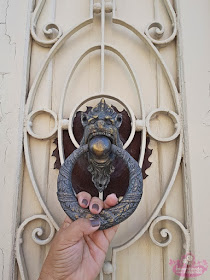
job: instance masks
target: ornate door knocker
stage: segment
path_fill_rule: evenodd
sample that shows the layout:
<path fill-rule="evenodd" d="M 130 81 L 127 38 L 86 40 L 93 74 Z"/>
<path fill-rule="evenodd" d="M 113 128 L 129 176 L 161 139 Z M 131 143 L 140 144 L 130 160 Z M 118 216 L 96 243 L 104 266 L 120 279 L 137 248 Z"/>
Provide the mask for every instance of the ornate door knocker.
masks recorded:
<path fill-rule="evenodd" d="M 122 115 L 118 113 L 102 99 L 97 106 L 93 108 L 87 113 L 81 113 L 81 122 L 84 128 L 84 132 L 80 147 L 73 152 L 65 161 L 63 165 L 61 166 L 58 178 L 58 190 L 57 195 L 63 209 L 69 217 L 73 220 L 80 218 L 99 218 L 101 223 L 100 229 L 106 229 L 122 222 L 130 216 L 136 209 L 141 199 L 142 195 L 143 181 L 141 169 L 139 165 L 131 155 L 123 149 L 123 145 L 120 139 L 119 133 L 119 129 L 122 123 Z M 87 209 L 80 207 L 77 201 L 72 184 L 72 173 L 75 163 L 84 154 L 86 154 L 89 163 L 88 170 L 92 175 L 92 180 L 99 193 L 104 191 L 107 187 L 110 181 L 110 176 L 114 171 L 113 161 L 117 156 L 124 161 L 129 171 L 129 186 L 122 200 L 115 206 L 109 209 L 103 209 L 100 214 L 94 215 Z"/>

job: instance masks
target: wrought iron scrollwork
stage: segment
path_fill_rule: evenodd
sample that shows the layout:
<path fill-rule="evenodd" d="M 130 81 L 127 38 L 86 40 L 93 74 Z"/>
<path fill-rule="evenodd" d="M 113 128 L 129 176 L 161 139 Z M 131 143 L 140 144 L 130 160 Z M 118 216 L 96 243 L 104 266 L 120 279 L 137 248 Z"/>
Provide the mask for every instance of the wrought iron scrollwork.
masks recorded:
<path fill-rule="evenodd" d="M 169 0 L 164 0 L 164 3 L 170 18 L 172 23 L 171 25 L 172 27 L 172 33 L 169 37 L 165 39 L 161 39 L 163 36 L 165 32 L 165 30 L 164 26 L 161 22 L 157 21 L 155 21 L 147 25 L 145 32 L 146 35 L 153 44 L 159 47 L 164 47 L 168 44 L 172 42 L 175 38 L 177 34 L 177 23 L 176 14 Z M 153 27 L 155 32 L 154 37 L 151 36 L 150 31 Z"/>
<path fill-rule="evenodd" d="M 31 35 L 36 42 L 38 44 L 43 47 L 52 47 L 60 38 L 63 34 L 61 27 L 55 23 L 51 22 L 44 25 L 42 31 L 44 32 L 43 33 L 48 40 L 42 39 L 37 35 L 36 30 L 37 22 L 38 20 L 44 5 L 45 5 L 46 0 L 40 0 L 37 6 L 32 14 L 31 27 Z"/>

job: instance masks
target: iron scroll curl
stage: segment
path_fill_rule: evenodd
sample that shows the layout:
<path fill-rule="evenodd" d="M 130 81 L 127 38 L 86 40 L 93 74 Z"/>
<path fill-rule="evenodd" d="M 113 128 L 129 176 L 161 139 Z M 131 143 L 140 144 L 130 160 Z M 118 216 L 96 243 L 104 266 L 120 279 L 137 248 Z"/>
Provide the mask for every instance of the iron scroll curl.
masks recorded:
<path fill-rule="evenodd" d="M 107 229 L 122 222 L 128 218 L 136 209 L 141 199 L 143 191 L 143 180 L 141 168 L 140 168 L 138 163 L 132 157 L 129 153 L 113 144 L 111 147 L 112 153 L 123 160 L 127 166 L 129 171 L 129 185 L 125 195 L 121 201 L 117 205 L 113 207 L 108 209 L 104 209 L 98 214 L 92 214 L 89 209 L 85 209 L 79 206 L 78 202 L 73 189 L 71 177 L 74 166 L 79 157 L 88 152 L 88 143 L 79 148 L 74 151 L 65 161 L 61 167 L 59 173 L 57 185 L 58 185 L 58 191 L 57 193 L 58 199 L 62 207 L 65 212 L 73 221 L 79 218 L 87 218 L 100 219 L 100 229 L 102 230 Z"/>

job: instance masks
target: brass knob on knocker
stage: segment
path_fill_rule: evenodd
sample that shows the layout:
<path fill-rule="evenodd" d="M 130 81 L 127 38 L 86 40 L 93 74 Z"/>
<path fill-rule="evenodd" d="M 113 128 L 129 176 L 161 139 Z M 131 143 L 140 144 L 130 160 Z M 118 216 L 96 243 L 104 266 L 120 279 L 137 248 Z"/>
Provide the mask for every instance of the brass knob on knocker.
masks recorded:
<path fill-rule="evenodd" d="M 104 99 L 102 99 L 99 104 L 88 113 L 82 113 L 81 120 L 84 128 L 84 132 L 80 147 L 69 156 L 61 167 L 58 178 L 58 198 L 63 209 L 69 217 L 73 220 L 80 218 L 100 218 L 100 229 L 106 229 L 122 222 L 130 216 L 136 209 L 142 197 L 143 181 L 141 169 L 138 164 L 129 153 L 124 150 L 120 139 L 118 130 L 122 122 L 122 118 L 121 114 L 115 112 L 113 108 L 107 105 Z M 104 209 L 98 214 L 93 214 L 87 209 L 80 207 L 74 192 L 71 179 L 74 166 L 76 162 L 83 154 L 87 155 L 89 164 L 88 169 L 92 176 L 92 181 L 99 192 L 103 192 L 107 187 L 109 183 L 111 173 L 114 172 L 113 160 L 117 157 L 121 158 L 125 163 L 129 171 L 129 186 L 122 200 L 115 206 L 108 209 Z"/>

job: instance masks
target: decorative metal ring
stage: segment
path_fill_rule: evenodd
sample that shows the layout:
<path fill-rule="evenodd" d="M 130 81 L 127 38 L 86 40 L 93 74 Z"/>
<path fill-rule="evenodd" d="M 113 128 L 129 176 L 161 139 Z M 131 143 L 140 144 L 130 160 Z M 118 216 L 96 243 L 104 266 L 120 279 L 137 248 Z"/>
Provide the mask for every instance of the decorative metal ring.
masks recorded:
<path fill-rule="evenodd" d="M 86 102 L 99 98 L 105 98 L 116 101 L 124 107 L 128 113 L 131 119 L 131 132 L 129 137 L 123 147 L 125 149 L 129 146 L 133 139 L 135 135 L 136 125 L 136 121 L 134 113 L 130 107 L 126 103 L 119 99 L 113 96 L 109 95 L 102 94 L 98 94 L 84 99 L 80 104 L 75 107 L 72 111 L 69 118 L 69 124 L 68 129 L 70 138 L 72 142 L 76 148 L 79 148 L 80 146 L 76 140 L 73 133 L 73 121 L 75 114 L 81 106 L 85 104 Z"/>
<path fill-rule="evenodd" d="M 28 115 L 27 122 L 27 130 L 29 134 L 33 137 L 37 139 L 45 140 L 46 139 L 50 139 L 54 136 L 57 131 L 57 116 L 55 112 L 51 110 L 46 108 L 44 108 L 37 110 L 33 111 Z M 43 135 L 39 135 L 33 131 L 32 126 L 33 126 L 33 122 L 34 118 L 41 114 L 43 114 L 45 113 L 47 114 L 54 119 L 54 127 L 50 132 Z"/>
<path fill-rule="evenodd" d="M 168 142 L 172 141 L 178 137 L 180 133 L 181 129 L 181 127 L 179 117 L 176 113 L 170 110 L 165 109 L 161 108 L 158 108 L 149 113 L 149 114 L 146 119 L 146 125 L 148 134 L 154 139 L 160 142 Z M 174 123 L 175 131 L 172 136 L 166 137 L 160 137 L 154 134 L 151 129 L 150 124 L 150 122 L 153 116 L 158 113 L 161 114 L 161 113 L 166 115 L 170 117 Z"/>
<path fill-rule="evenodd" d="M 99 218 L 101 223 L 100 229 L 103 230 L 109 228 L 122 222 L 128 218 L 136 209 L 141 199 L 143 190 L 143 181 L 141 169 L 138 163 L 133 159 L 129 153 L 122 149 L 112 144 L 112 152 L 117 156 L 121 158 L 126 164 L 128 168 L 129 172 L 129 185 L 126 193 L 120 203 L 113 207 L 109 209 L 104 209 L 98 214 L 92 214 L 89 209 L 85 209 L 79 206 L 77 199 L 74 194 L 71 178 L 73 169 L 76 162 L 79 157 L 88 151 L 88 145 L 86 144 L 73 152 L 65 161 L 63 165 L 61 166 L 58 178 L 58 199 L 63 209 L 68 216 L 73 220 L 80 218 L 95 218 L 93 219 Z"/>

